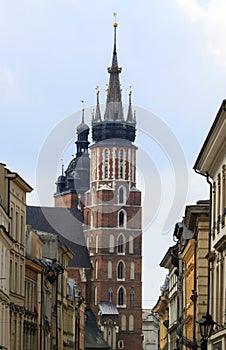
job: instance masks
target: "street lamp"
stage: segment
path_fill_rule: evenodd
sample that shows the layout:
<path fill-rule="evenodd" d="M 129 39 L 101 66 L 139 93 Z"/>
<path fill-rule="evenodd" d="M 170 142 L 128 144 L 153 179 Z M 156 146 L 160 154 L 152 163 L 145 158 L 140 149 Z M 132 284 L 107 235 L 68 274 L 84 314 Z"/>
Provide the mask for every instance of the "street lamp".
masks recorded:
<path fill-rule="evenodd" d="M 207 312 L 207 313 L 202 316 L 202 317 L 198 322 L 200 328 L 201 338 L 201 350 L 207 350 L 207 341 L 210 336 L 211 336 L 213 331 L 213 327 L 215 323 L 213 320 L 211 315 Z"/>

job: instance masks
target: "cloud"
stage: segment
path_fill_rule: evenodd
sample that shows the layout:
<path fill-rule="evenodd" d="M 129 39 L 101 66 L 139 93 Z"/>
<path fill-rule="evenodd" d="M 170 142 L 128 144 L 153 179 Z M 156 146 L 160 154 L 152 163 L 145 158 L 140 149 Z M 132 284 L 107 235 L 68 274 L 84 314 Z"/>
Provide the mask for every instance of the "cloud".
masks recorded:
<path fill-rule="evenodd" d="M 226 46 L 223 44 L 226 40 L 226 23 L 225 18 L 226 8 L 226 4 L 225 0 L 210 0 L 203 3 L 198 2 L 198 0 L 177 0 L 177 2 L 180 7 L 192 22 L 196 22 L 200 24 L 204 34 L 205 42 L 207 48 L 214 58 L 215 62 L 226 69 Z"/>

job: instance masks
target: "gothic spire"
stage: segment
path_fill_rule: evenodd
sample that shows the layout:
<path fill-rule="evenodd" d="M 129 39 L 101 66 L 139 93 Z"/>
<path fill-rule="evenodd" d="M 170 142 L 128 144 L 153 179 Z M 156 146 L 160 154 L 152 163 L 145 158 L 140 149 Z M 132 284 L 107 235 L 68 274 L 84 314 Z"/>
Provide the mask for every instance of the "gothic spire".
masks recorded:
<path fill-rule="evenodd" d="M 96 87 L 97 101 L 95 115 L 93 121 L 96 122 L 100 122 L 101 120 L 100 104 L 99 103 L 99 86 Z"/>
<path fill-rule="evenodd" d="M 117 29 L 118 25 L 116 22 L 113 24 L 114 30 L 114 37 L 113 52 L 112 63 L 111 67 L 108 68 L 108 72 L 110 75 L 108 89 L 106 105 L 106 108 L 104 118 L 107 122 L 109 120 L 116 121 L 120 121 L 124 120 L 123 115 L 122 103 L 121 96 L 121 89 L 119 75 L 121 73 L 122 69 L 118 66 L 117 51 L 116 45 Z"/>
<path fill-rule="evenodd" d="M 128 109 L 127 118 L 127 122 L 134 123 L 134 120 L 132 106 L 131 98 L 132 92 L 130 88 L 129 97 L 129 102 Z"/>

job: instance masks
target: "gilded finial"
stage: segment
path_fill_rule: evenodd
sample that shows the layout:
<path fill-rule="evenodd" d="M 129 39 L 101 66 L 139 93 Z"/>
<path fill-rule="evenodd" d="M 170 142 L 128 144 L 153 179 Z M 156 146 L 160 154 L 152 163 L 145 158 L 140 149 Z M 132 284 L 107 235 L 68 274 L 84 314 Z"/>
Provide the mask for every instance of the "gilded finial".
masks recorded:
<path fill-rule="evenodd" d="M 118 13 L 114 12 L 113 15 L 115 19 L 115 21 L 113 25 L 115 28 L 118 26 L 117 19 L 117 14 Z"/>
<path fill-rule="evenodd" d="M 133 95 L 132 94 L 132 86 L 129 86 L 129 96 Z"/>
<path fill-rule="evenodd" d="M 96 93 L 98 96 L 100 92 L 99 87 L 100 86 L 96 86 Z"/>

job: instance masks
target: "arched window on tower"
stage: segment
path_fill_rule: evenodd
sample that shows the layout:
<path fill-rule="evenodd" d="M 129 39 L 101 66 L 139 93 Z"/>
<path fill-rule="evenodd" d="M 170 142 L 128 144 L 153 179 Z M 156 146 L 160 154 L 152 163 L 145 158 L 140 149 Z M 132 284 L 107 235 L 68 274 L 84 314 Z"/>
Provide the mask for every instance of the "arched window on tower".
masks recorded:
<path fill-rule="evenodd" d="M 114 253 L 114 235 L 112 234 L 110 234 L 109 241 L 109 251 L 110 253 Z"/>
<path fill-rule="evenodd" d="M 121 234 L 118 238 L 118 253 L 120 254 L 124 254 L 125 250 L 124 247 L 125 249 L 124 244 L 124 236 Z"/>
<path fill-rule="evenodd" d="M 125 278 L 125 269 L 124 264 L 121 260 L 118 264 L 117 269 L 117 278 L 121 280 Z"/>
<path fill-rule="evenodd" d="M 131 315 L 129 317 L 129 331 L 133 331 L 134 329 L 134 317 L 135 316 Z"/>
<path fill-rule="evenodd" d="M 117 299 L 118 303 L 118 306 L 125 306 L 126 302 L 125 301 L 125 291 L 123 287 L 120 287 L 118 291 L 118 301 Z"/>
<path fill-rule="evenodd" d="M 109 288 L 108 291 L 108 300 L 109 302 L 113 302 L 113 292 L 112 288 Z"/>
<path fill-rule="evenodd" d="M 107 179 L 108 177 L 108 165 L 105 165 L 104 168 L 104 178 Z"/>
<path fill-rule="evenodd" d="M 105 148 L 103 157 L 104 159 L 104 178 L 107 179 L 108 179 L 109 175 L 109 151 L 110 150 L 106 149 Z"/>
<path fill-rule="evenodd" d="M 122 331 L 126 331 L 126 315 L 123 314 L 121 317 L 121 329 Z"/>
<path fill-rule="evenodd" d="M 109 161 L 109 151 L 110 150 L 106 149 L 104 151 L 104 161 L 107 162 Z"/>
<path fill-rule="evenodd" d="M 108 262 L 108 278 L 111 279 L 112 277 L 112 262 L 110 259 Z"/>
<path fill-rule="evenodd" d="M 120 210 L 118 214 L 118 226 L 121 227 L 126 227 L 126 212 L 124 210 Z"/>
<path fill-rule="evenodd" d="M 135 294 L 133 286 L 130 290 L 130 307 L 134 307 L 134 300 L 135 300 L 134 296 Z"/>
<path fill-rule="evenodd" d="M 119 178 L 122 178 L 120 179 L 124 178 L 124 152 L 125 151 L 121 150 L 119 152 Z"/>
<path fill-rule="evenodd" d="M 131 262 L 130 275 L 130 279 L 134 279 L 135 275 L 135 266 L 134 262 Z"/>
<path fill-rule="evenodd" d="M 98 253 L 98 235 L 96 235 L 96 253 Z"/>
<path fill-rule="evenodd" d="M 130 234 L 129 241 L 129 254 L 133 254 L 134 252 L 134 237 L 131 235 Z"/>
<path fill-rule="evenodd" d="M 97 304 L 97 287 L 95 287 L 94 292 L 94 300 L 96 306 Z"/>
<path fill-rule="evenodd" d="M 124 204 L 125 202 L 125 191 L 124 187 L 120 187 L 119 189 L 118 196 L 118 201 L 120 204 Z"/>

